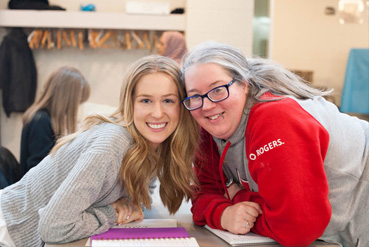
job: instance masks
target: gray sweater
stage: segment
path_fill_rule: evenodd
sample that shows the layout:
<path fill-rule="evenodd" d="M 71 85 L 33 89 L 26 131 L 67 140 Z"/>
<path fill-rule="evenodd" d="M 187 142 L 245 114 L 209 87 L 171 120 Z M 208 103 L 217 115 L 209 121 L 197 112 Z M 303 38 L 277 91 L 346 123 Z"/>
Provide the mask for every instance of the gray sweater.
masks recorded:
<path fill-rule="evenodd" d="M 1 206 L 9 233 L 16 246 L 29 247 L 41 246 L 43 241 L 49 243 L 65 243 L 84 238 L 107 231 L 116 222 L 116 213 L 111 204 L 121 197 L 128 196 L 118 179 L 122 158 L 132 143 L 132 138 L 125 128 L 109 123 L 103 123 L 79 135 L 76 139 L 60 148 L 54 156 L 48 156 L 32 169 L 17 183 L 4 189 L 1 198 Z"/>

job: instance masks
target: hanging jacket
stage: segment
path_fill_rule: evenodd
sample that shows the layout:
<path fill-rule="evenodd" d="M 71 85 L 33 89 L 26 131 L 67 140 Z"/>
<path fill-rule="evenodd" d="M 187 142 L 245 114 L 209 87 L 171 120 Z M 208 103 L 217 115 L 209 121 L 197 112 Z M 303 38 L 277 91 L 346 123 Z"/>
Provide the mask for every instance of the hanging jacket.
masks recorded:
<path fill-rule="evenodd" d="M 28 45 L 27 37 L 22 28 L 13 28 L 4 38 L 0 47 L 0 86 L 3 90 L 3 108 L 8 118 L 12 112 L 24 112 L 34 102 L 37 84 L 37 70 L 32 52 Z"/>

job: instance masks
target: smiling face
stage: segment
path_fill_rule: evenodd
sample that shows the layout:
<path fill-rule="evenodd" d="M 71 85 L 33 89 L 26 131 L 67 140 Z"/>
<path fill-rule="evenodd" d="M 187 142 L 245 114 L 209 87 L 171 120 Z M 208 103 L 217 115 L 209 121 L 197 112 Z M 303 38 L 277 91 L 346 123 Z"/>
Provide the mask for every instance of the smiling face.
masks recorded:
<path fill-rule="evenodd" d="M 248 88 L 245 84 L 240 85 L 238 81 L 229 87 L 229 97 L 221 102 L 214 103 L 205 97 L 201 108 L 191 111 L 192 115 L 199 124 L 211 134 L 217 138 L 226 140 L 230 138 L 237 128 L 241 119 L 244 107 L 246 101 Z M 233 79 L 220 65 L 210 63 L 208 64 L 193 65 L 186 70 L 185 75 L 185 80 L 187 95 L 189 97 L 197 94 L 202 95 L 215 87 L 225 85 Z"/>
<path fill-rule="evenodd" d="M 134 94 L 134 110 L 133 117 L 134 123 L 137 129 L 148 142 L 150 148 L 154 150 L 172 134 L 178 125 L 180 113 L 180 101 L 177 88 L 175 83 L 170 76 L 163 73 L 155 73 L 143 76 L 139 81 L 136 86 Z"/>

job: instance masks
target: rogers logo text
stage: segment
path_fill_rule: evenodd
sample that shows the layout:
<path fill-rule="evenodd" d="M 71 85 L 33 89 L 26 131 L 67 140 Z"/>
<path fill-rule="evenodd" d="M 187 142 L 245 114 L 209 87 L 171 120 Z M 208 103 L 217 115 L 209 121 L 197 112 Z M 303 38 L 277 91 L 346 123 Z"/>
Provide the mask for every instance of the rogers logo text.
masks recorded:
<path fill-rule="evenodd" d="M 280 140 L 282 139 L 278 139 L 273 141 L 272 141 L 261 147 L 256 150 L 256 155 L 255 153 L 251 153 L 249 156 L 250 160 L 254 160 L 259 156 L 270 150 L 280 146 L 284 144 L 286 144 Z"/>

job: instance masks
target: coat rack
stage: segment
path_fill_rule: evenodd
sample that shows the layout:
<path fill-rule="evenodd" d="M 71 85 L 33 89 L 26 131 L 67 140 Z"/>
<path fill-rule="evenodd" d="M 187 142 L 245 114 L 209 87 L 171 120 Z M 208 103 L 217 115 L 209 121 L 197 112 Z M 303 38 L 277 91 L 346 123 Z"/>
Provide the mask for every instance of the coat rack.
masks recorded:
<path fill-rule="evenodd" d="M 147 49 L 151 51 L 155 48 L 162 31 L 143 30 L 115 30 L 103 29 L 99 30 L 93 29 L 57 29 L 50 28 L 46 29 L 35 29 L 29 33 L 28 39 L 29 45 L 31 49 L 61 49 L 64 47 L 75 47 L 82 51 L 85 48 L 91 48 L 95 49 L 99 48 L 118 49 L 123 49 L 127 50 L 136 49 Z"/>

